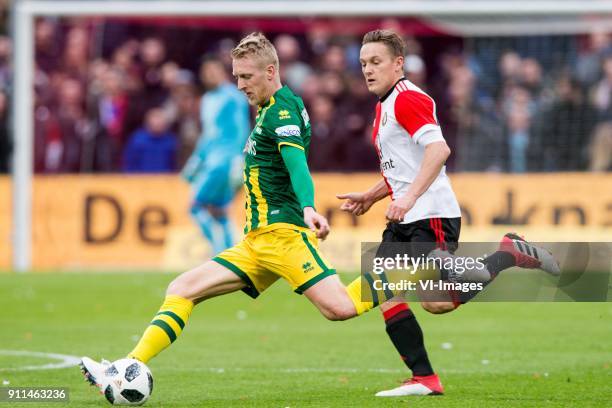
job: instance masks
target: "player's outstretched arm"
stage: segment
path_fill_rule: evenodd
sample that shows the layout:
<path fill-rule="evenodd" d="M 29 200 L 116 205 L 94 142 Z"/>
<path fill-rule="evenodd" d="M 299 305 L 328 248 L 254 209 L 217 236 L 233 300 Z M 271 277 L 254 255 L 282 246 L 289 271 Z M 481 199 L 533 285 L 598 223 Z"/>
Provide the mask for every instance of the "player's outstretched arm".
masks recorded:
<path fill-rule="evenodd" d="M 355 192 L 340 194 L 336 196 L 338 199 L 345 200 L 341 205 L 340 209 L 343 211 L 349 212 L 357 216 L 363 215 L 365 213 L 370 209 L 373 204 L 389 195 L 388 189 L 384 180 L 380 180 L 366 192 Z"/>
<path fill-rule="evenodd" d="M 409 189 L 405 195 L 395 200 L 390 204 L 385 217 L 390 221 L 398 222 L 403 220 L 406 213 L 413 207 L 417 200 L 432 184 L 440 172 L 450 154 L 450 149 L 445 141 L 438 141 L 426 145 L 421 167 Z"/>

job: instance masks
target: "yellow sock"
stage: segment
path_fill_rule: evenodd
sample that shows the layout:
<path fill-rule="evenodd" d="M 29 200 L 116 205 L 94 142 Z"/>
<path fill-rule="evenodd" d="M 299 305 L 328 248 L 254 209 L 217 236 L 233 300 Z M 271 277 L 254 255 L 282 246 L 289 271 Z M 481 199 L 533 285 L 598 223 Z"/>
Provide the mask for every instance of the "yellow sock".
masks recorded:
<path fill-rule="evenodd" d="M 128 354 L 128 358 L 135 358 L 145 363 L 155 356 L 171 344 L 181 333 L 193 309 L 194 305 L 192 301 L 175 295 L 169 295 L 165 299 L 159 311 L 155 316 L 151 323 L 145 331 L 135 348 Z"/>
<path fill-rule="evenodd" d="M 360 315 L 370 310 L 375 306 L 373 301 L 362 301 L 362 291 L 361 276 L 352 281 L 346 288 L 347 292 L 354 304 L 358 315 Z"/>

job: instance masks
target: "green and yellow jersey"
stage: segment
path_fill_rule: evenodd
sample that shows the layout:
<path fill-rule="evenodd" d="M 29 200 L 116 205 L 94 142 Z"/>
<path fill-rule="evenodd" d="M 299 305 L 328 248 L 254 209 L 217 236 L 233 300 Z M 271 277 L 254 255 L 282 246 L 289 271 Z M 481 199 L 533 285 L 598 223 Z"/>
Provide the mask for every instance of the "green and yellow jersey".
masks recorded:
<path fill-rule="evenodd" d="M 301 98 L 295 95 L 288 87 L 284 86 L 275 93 L 266 105 L 259 107 L 255 125 L 247 141 L 245 148 L 246 157 L 245 161 L 244 182 L 246 197 L 246 218 L 245 233 L 276 223 L 287 223 L 305 227 L 303 219 L 303 211 L 291 183 L 290 176 L 280 152 L 281 146 L 288 145 L 301 149 L 308 155 L 311 136 L 311 129 L 307 112 Z"/>

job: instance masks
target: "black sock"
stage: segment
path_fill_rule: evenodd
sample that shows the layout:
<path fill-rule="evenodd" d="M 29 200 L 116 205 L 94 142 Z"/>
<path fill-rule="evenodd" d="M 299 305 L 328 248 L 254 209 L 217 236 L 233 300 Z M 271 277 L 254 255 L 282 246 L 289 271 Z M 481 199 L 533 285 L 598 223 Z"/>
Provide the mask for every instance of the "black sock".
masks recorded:
<path fill-rule="evenodd" d="M 516 266 L 516 262 L 514 256 L 508 252 L 500 251 L 496 251 L 496 252 L 484 259 L 483 262 L 491 274 L 492 278 L 496 277 L 500 272 L 511 267 Z"/>
<path fill-rule="evenodd" d="M 423 333 L 417 320 L 412 311 L 408 307 L 404 304 L 405 308 L 395 307 L 388 312 L 399 309 L 395 314 L 385 314 L 386 330 L 392 342 L 405 363 L 415 376 L 426 376 L 434 374 L 428 356 L 424 343 Z"/>
<path fill-rule="evenodd" d="M 496 251 L 496 252 L 484 259 L 483 262 L 487 268 L 491 275 L 491 279 L 487 282 L 483 282 L 483 289 L 459 293 L 459 299 L 463 305 L 472 299 L 481 292 L 489 284 L 495 279 L 500 272 L 511 267 L 516 266 L 516 262 L 514 256 L 504 251 Z"/>

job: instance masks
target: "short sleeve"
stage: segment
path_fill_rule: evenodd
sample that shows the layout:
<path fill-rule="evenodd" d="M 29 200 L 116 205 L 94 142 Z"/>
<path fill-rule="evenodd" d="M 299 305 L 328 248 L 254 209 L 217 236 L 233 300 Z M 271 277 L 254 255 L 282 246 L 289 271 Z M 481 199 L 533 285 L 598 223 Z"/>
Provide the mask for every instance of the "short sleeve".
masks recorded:
<path fill-rule="evenodd" d="M 300 113 L 293 109 L 281 106 L 271 110 L 267 114 L 266 118 L 271 126 L 273 137 L 278 148 L 284 145 L 289 145 L 304 150 L 303 134 L 304 130 L 302 123 L 302 118 Z"/>
<path fill-rule="evenodd" d="M 397 97 L 395 103 L 395 117 L 398 122 L 410 135 L 416 144 L 426 145 L 438 141 L 444 141 L 440 127 L 435 114 L 435 104 L 432 98 L 423 93 L 415 91 L 403 91 Z"/>

